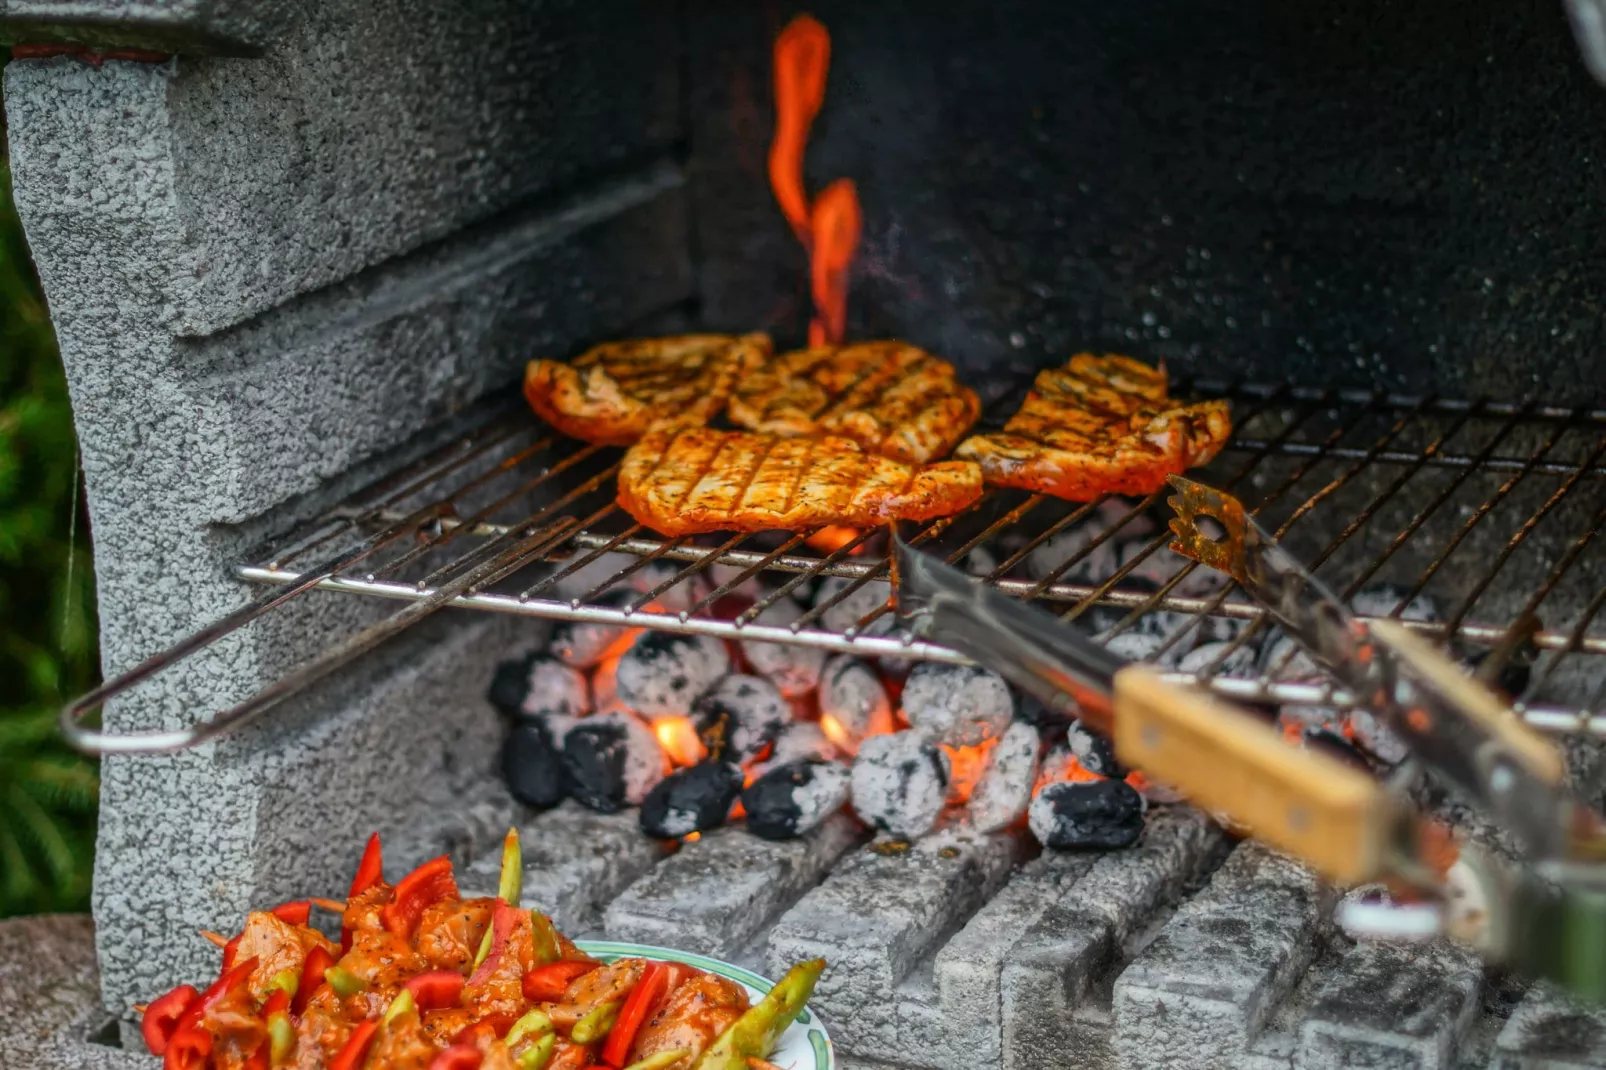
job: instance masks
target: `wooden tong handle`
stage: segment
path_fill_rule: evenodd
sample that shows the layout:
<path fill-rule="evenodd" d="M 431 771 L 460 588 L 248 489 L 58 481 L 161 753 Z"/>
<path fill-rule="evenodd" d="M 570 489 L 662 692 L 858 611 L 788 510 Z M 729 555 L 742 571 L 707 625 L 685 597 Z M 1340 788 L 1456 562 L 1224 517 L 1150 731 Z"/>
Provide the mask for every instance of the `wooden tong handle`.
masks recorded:
<path fill-rule="evenodd" d="M 1114 676 L 1114 739 L 1117 758 L 1183 793 L 1194 804 L 1245 825 L 1253 836 L 1301 860 L 1338 885 L 1353 885 L 1378 878 L 1404 827 L 1405 813 L 1370 776 L 1330 756 L 1289 747 L 1272 727 L 1193 688 L 1169 684 L 1151 668 L 1134 665 Z"/>

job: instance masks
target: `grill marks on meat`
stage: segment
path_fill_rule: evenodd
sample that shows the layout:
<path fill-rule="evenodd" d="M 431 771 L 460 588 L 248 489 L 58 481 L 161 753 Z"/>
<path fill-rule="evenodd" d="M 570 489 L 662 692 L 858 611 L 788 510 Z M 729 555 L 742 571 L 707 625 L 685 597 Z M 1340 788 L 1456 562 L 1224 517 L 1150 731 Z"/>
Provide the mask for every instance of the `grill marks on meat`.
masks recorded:
<path fill-rule="evenodd" d="M 922 464 L 946 455 L 975 422 L 980 410 L 978 395 L 958 381 L 953 365 L 914 346 L 898 341 L 879 341 L 839 347 L 819 347 L 782 354 L 737 383 L 728 408 L 731 421 L 746 429 L 784 436 L 837 435 L 855 441 L 867 451 L 910 464 Z"/>
<path fill-rule="evenodd" d="M 628 445 L 640 438 L 654 421 L 670 418 L 707 422 L 723 408 L 737 382 L 760 366 L 772 351 L 772 342 L 766 334 L 740 335 L 691 335 L 621 341 L 596 346 L 571 362 L 540 359 L 527 365 L 523 393 L 535 412 L 563 434 L 598 445 Z"/>
<path fill-rule="evenodd" d="M 624 456 L 619 476 L 618 503 L 638 521 L 668 536 L 714 531 L 804 530 L 835 524 L 865 528 L 899 519 L 926 520 L 954 513 L 972 504 L 982 493 L 981 471 L 966 461 L 914 466 L 865 452 L 851 440 L 836 437 L 795 438 L 676 425 L 657 425 Z"/>
<path fill-rule="evenodd" d="M 1163 487 L 1166 476 L 1206 463 L 1220 451 L 1232 431 L 1226 402 L 1217 400 L 1185 405 L 1168 398 L 1166 372 L 1124 356 L 1078 354 L 1064 367 L 1040 371 L 1024 404 L 1000 433 L 973 436 L 961 444 L 954 456 L 979 463 L 988 483 L 1040 492 L 1073 501 L 1090 501 L 1105 493 L 1147 495 Z"/>

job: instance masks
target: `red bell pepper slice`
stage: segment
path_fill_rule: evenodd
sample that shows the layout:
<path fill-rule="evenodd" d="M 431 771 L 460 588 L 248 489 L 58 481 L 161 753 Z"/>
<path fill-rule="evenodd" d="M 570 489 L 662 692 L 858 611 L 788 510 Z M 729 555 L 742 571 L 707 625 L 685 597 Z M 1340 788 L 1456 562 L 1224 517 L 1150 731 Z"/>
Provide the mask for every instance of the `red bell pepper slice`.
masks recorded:
<path fill-rule="evenodd" d="M 614 1026 L 609 1032 L 601 1052 L 602 1060 L 615 1067 L 623 1067 L 637 1033 L 650 1014 L 667 993 L 670 974 L 668 966 L 660 962 L 648 962 L 640 979 L 627 997 Z"/>
<path fill-rule="evenodd" d="M 141 1019 L 141 1033 L 151 1053 L 156 1056 L 163 1055 L 180 1019 L 189 1008 L 201 998 L 200 992 L 191 985 L 181 985 L 171 990 L 148 1005 Z"/>
<path fill-rule="evenodd" d="M 382 851 L 379 833 L 375 832 L 369 838 L 350 887 L 348 898 L 355 898 L 382 880 Z"/>
<path fill-rule="evenodd" d="M 526 913 L 498 898 L 493 905 L 492 926 L 492 943 L 485 959 L 466 982 L 471 985 L 482 985 L 493 975 L 508 946 L 510 937 L 517 925 L 527 917 Z"/>
<path fill-rule="evenodd" d="M 242 933 L 227 941 L 224 947 L 221 968 L 221 974 L 225 975 L 232 970 L 237 953 L 244 934 Z"/>
<path fill-rule="evenodd" d="M 291 1008 L 297 1016 L 303 1013 L 318 987 L 324 983 L 324 975 L 327 969 L 336 962 L 334 955 L 321 945 L 315 945 L 308 953 L 304 962 Z"/>
<path fill-rule="evenodd" d="M 310 920 L 311 900 L 299 900 L 287 902 L 273 908 L 270 912 L 280 920 L 293 925 L 306 926 Z"/>
<path fill-rule="evenodd" d="M 465 1044 L 456 1044 L 439 1052 L 429 1065 L 429 1070 L 478 1070 L 483 1061 L 483 1055 L 478 1048 Z"/>
<path fill-rule="evenodd" d="M 275 988 L 259 1010 L 259 1016 L 265 1020 L 275 1013 L 286 1013 L 290 1007 L 290 995 L 283 989 Z"/>
<path fill-rule="evenodd" d="M 561 1000 L 566 989 L 574 979 L 600 967 L 597 963 L 567 960 L 536 967 L 523 975 L 522 988 L 525 998 L 535 1002 L 556 1002 Z"/>
<path fill-rule="evenodd" d="M 412 992 L 416 1004 L 421 1011 L 455 1007 L 459 1005 L 465 982 L 464 976 L 454 971 L 442 970 L 418 974 L 405 983 L 404 988 Z"/>
<path fill-rule="evenodd" d="M 271 1047 L 268 1041 L 264 1040 L 247 1060 L 242 1064 L 242 1070 L 270 1070 Z"/>
<path fill-rule="evenodd" d="M 451 1046 L 473 1046 L 478 1048 L 480 1040 L 489 1041 L 499 1039 L 507 1034 L 516 1022 L 514 1016 L 503 1014 L 491 1014 L 461 1029 L 452 1039 Z"/>
<path fill-rule="evenodd" d="M 380 1022 L 375 1019 L 368 1019 L 357 1025 L 353 1033 L 328 1065 L 328 1070 L 359 1070 L 363 1065 L 375 1039 Z"/>
<path fill-rule="evenodd" d="M 172 1036 L 163 1057 L 163 1070 L 201 1070 L 210 1056 L 213 1044 L 212 1034 L 196 1025 L 180 1025 Z"/>
<path fill-rule="evenodd" d="M 381 921 L 387 931 L 402 938 L 410 938 L 424 909 L 442 899 L 459 895 L 450 858 L 444 855 L 424 863 L 396 884 L 394 900 L 381 909 Z"/>

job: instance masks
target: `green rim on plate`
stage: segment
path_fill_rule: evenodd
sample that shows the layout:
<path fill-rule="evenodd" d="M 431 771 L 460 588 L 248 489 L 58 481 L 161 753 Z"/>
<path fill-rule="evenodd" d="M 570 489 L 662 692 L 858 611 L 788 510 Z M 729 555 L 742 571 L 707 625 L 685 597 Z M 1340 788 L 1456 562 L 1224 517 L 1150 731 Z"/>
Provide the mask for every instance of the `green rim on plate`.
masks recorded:
<path fill-rule="evenodd" d="M 696 954 L 659 947 L 618 942 L 581 940 L 575 942 L 577 949 L 607 963 L 623 958 L 643 958 L 682 963 L 741 984 L 757 999 L 771 991 L 773 982 L 757 974 L 727 962 Z M 783 1034 L 775 1051 L 771 1053 L 771 1061 L 784 1070 L 837 1070 L 833 1046 L 820 1018 L 806 1007 Z"/>

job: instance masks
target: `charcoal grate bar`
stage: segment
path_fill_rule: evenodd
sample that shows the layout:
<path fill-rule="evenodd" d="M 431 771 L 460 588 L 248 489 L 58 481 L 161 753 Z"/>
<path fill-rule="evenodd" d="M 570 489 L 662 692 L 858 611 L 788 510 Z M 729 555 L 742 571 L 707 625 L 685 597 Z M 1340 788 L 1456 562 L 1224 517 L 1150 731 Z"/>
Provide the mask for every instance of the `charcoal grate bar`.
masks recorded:
<path fill-rule="evenodd" d="M 631 519 L 612 499 L 620 451 L 558 439 L 527 413 L 501 411 L 449 445 L 353 496 L 235 570 L 241 580 L 291 589 L 261 600 L 138 669 L 139 680 L 310 589 L 413 602 L 409 618 L 445 606 L 803 645 L 869 656 L 963 661 L 958 654 L 889 628 L 890 600 L 864 601 L 863 589 L 888 574 L 882 532 L 870 531 L 832 543 L 820 532 L 661 537 Z M 1563 662 L 1606 654 L 1606 627 L 1596 626 L 1606 590 L 1561 591 L 1606 573 L 1606 552 L 1593 534 L 1606 515 L 1606 493 L 1595 477 L 1606 473 L 1606 410 L 1245 384 L 1200 384 L 1197 392 L 1234 401 L 1236 435 L 1201 479 L 1237 494 L 1272 529 L 1319 539 L 1300 552 L 1334 587 L 1352 594 L 1389 566 L 1409 592 L 1393 612 L 1424 590 L 1452 609 L 1445 620 L 1407 621 L 1410 627 L 1461 650 L 1512 648 L 1521 606 L 1577 605 L 1579 612 L 1551 609 L 1526 641 L 1546 659 L 1533 676 L 1543 686 L 1561 679 Z M 1351 699 L 1323 682 L 1278 680 L 1279 664 L 1228 674 L 1221 666 L 1269 625 L 1261 611 L 1229 585 L 1203 595 L 1186 586 L 1198 566 L 1171 561 L 1168 533 L 1141 534 L 1167 495 L 1076 504 L 993 487 L 967 512 L 914 527 L 907 539 L 954 563 L 984 553 L 974 572 L 1011 596 L 1047 603 L 1072 622 L 1099 606 L 1123 611 L 1101 634 L 1105 642 L 1159 613 L 1192 618 L 1152 656 L 1159 659 L 1210 618 L 1250 622 L 1207 667 L 1171 676 L 1240 700 L 1344 707 Z M 1606 713 L 1537 691 L 1518 711 L 1547 731 L 1606 733 Z M 759 622 L 764 609 L 827 578 L 840 578 L 835 588 L 780 626 Z M 752 604 L 724 620 L 713 613 L 754 577 L 771 582 Z M 1100 530 L 1048 561 L 1055 540 L 1086 521 Z M 1116 562 L 1110 573 L 1072 572 L 1101 555 Z M 89 697 L 97 700 L 139 681 L 124 678 Z M 1137 581 L 1158 566 L 1172 568 L 1147 587 Z M 1499 551 L 1476 549 L 1492 537 Z"/>

